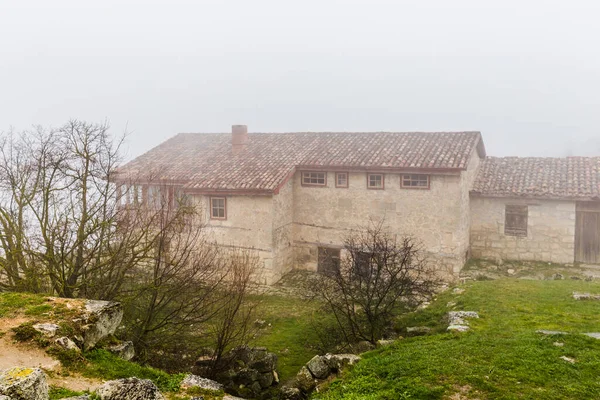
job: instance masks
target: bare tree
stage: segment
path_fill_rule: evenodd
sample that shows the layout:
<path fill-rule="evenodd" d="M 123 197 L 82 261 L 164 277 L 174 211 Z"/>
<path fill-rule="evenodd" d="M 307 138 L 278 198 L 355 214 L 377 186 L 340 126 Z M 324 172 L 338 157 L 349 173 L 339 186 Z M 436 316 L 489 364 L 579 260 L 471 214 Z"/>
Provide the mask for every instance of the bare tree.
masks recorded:
<path fill-rule="evenodd" d="M 407 302 L 422 300 L 432 295 L 438 282 L 434 272 L 421 253 L 418 245 L 409 237 L 399 238 L 385 230 L 383 222 L 353 233 L 346 237 L 344 244 L 344 252 L 339 267 L 330 274 L 322 277 L 320 283 L 315 286 L 317 293 L 324 301 L 328 310 L 333 314 L 346 342 L 350 344 L 357 341 L 364 340 L 374 343 L 381 338 L 390 327 L 394 317 L 401 311 L 401 306 Z"/>

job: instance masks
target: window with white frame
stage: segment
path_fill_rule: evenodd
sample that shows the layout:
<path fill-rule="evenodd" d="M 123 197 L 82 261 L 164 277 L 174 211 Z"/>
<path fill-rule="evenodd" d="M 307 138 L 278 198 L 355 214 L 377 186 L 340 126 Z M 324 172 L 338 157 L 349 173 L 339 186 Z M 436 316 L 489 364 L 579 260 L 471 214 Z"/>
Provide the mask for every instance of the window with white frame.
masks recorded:
<path fill-rule="evenodd" d="M 303 186 L 326 186 L 327 182 L 327 172 L 302 172 L 302 176 L 301 181 Z"/>
<path fill-rule="evenodd" d="M 227 216 L 226 207 L 226 197 L 210 197 L 210 211 L 211 219 L 220 219 L 224 220 Z"/>
<path fill-rule="evenodd" d="M 367 187 L 370 189 L 384 189 L 384 175 L 382 174 L 367 174 Z"/>

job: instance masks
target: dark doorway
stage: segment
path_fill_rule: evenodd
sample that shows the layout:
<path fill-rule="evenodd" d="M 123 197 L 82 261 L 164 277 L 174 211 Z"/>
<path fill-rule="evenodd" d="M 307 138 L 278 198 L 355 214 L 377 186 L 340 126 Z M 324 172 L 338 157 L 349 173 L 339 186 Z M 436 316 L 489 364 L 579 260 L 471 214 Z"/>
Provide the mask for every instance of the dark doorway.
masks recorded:
<path fill-rule="evenodd" d="M 590 264 L 600 264 L 600 202 L 578 202 L 576 206 L 576 220 L 575 243 L 575 261 Z"/>
<path fill-rule="evenodd" d="M 318 263 L 317 272 L 328 275 L 332 275 L 339 271 L 340 265 L 340 249 L 324 247 L 318 247 Z"/>

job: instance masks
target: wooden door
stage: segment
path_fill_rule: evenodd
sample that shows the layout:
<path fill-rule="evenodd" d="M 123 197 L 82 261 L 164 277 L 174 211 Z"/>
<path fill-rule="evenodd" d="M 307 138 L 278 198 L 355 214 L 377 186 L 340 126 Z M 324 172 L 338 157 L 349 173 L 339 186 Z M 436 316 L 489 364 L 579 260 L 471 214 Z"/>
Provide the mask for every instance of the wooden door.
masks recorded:
<path fill-rule="evenodd" d="M 575 261 L 590 264 L 600 264 L 600 202 L 578 202 L 576 209 L 576 223 L 575 246 Z"/>

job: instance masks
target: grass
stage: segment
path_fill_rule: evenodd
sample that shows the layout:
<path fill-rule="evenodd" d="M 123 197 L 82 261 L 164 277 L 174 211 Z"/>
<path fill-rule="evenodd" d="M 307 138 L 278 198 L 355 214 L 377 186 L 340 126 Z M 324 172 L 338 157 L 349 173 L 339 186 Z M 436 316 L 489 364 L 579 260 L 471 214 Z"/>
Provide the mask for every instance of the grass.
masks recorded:
<path fill-rule="evenodd" d="M 600 293 L 600 283 L 567 280 L 555 281 L 531 281 L 505 278 L 500 280 L 473 282 L 463 287 L 467 290 L 461 295 L 455 295 L 450 291 L 443 294 L 427 309 L 404 317 L 398 324 L 406 326 L 425 325 L 435 328 L 431 335 L 400 340 L 392 346 L 367 353 L 352 371 L 330 385 L 328 391 L 318 394 L 319 399 L 449 399 L 499 399 L 600 399 L 600 381 L 597 376 L 600 365 L 600 341 L 584 336 L 579 333 L 600 331 L 600 302 L 574 300 L 571 296 L 573 290 Z M 443 317 L 448 311 L 447 305 L 450 301 L 458 303 L 453 309 L 479 311 L 480 319 L 471 321 L 471 331 L 461 334 L 446 333 Z M 535 333 L 537 329 L 559 330 L 573 333 L 565 336 L 545 336 Z M 561 360 L 562 355 L 577 360 L 574 364 Z M 563 347 L 555 346 L 554 342 L 564 343 Z"/>
<path fill-rule="evenodd" d="M 250 345 L 263 346 L 278 356 L 278 371 L 280 380 L 284 382 L 296 375 L 300 368 L 319 352 L 323 352 L 322 335 L 316 327 L 316 321 L 322 323 L 323 317 L 319 312 L 317 303 L 304 300 L 298 298 L 269 295 L 262 296 L 259 313 L 260 317 L 272 326 L 260 330 L 259 337 Z"/>
<path fill-rule="evenodd" d="M 75 391 L 65 388 L 61 387 L 51 386 L 49 389 L 49 400 L 56 400 L 71 397 L 79 396 L 84 394 L 84 392 Z"/>
<path fill-rule="evenodd" d="M 22 312 L 28 315 L 39 315 L 37 313 L 40 308 L 45 309 L 44 304 L 46 297 L 41 295 L 25 293 L 1 293 L 0 298 L 0 317 L 10 317 Z M 27 314 L 28 312 L 33 314 Z"/>
<path fill-rule="evenodd" d="M 142 379 L 148 379 L 154 382 L 161 391 L 170 392 L 177 392 L 183 379 L 185 374 L 170 374 L 161 370 L 124 360 L 116 356 L 105 350 L 97 349 L 88 352 L 84 354 L 87 362 L 72 366 L 75 370 L 88 377 L 98 378 L 104 380 L 110 380 L 134 377 Z"/>

